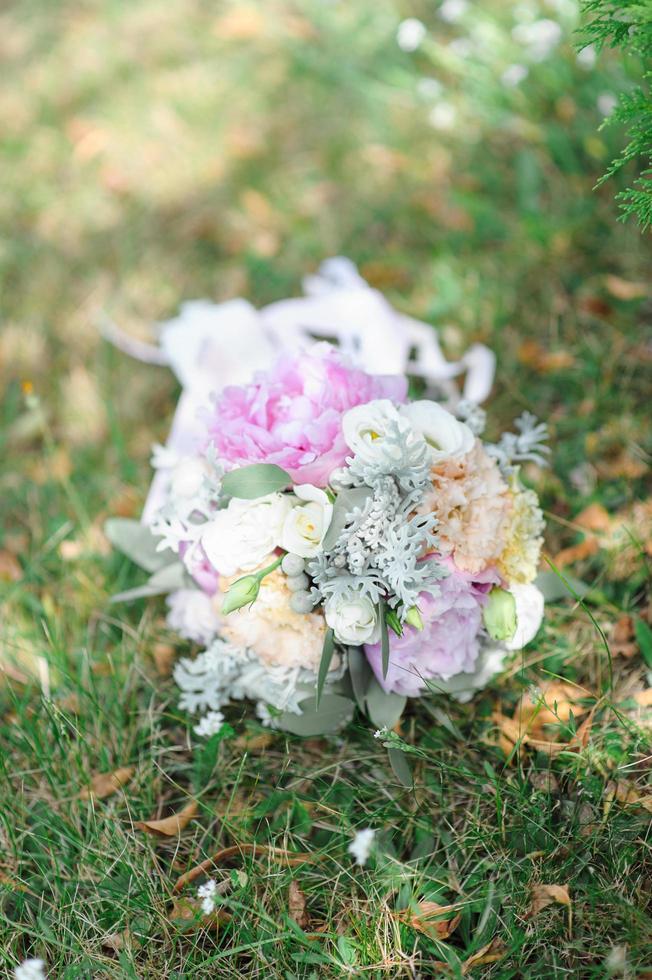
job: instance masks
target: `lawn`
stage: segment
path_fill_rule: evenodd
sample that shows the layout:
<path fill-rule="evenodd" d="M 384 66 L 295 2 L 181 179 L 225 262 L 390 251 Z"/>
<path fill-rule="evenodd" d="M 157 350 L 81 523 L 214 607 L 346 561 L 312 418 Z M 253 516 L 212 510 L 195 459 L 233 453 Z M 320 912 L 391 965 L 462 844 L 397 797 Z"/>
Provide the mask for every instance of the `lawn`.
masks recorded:
<path fill-rule="evenodd" d="M 587 978 L 652 976 L 652 731 L 651 346 L 650 239 L 620 220 L 614 195 L 633 175 L 628 168 L 595 191 L 594 185 L 623 144 L 623 132 L 600 124 L 641 73 L 636 61 L 613 51 L 576 53 L 577 7 L 573 0 L 419 3 L 160 0 L 91 0 L 79 4 L 28 0 L 0 11 L 0 216 L 0 376 L 3 388 L 0 479 L 0 970 L 5 977 L 26 957 L 41 957 L 49 978 L 255 978 L 388 977 Z M 399 734 L 414 770 L 413 789 L 398 782 L 382 745 L 361 717 L 342 735 L 305 740 L 262 728 L 247 705 L 232 706 L 223 738 L 198 745 L 189 718 L 178 709 L 171 661 L 189 648 L 167 630 L 162 600 L 111 606 L 109 596 L 142 581 L 142 573 L 111 549 L 101 530 L 107 516 L 138 516 L 149 484 L 150 444 L 165 439 L 178 391 L 169 371 L 131 361 L 102 340 L 97 326 L 105 315 L 142 340 L 185 299 L 246 297 L 258 305 L 300 292 L 301 276 L 333 254 L 349 255 L 397 307 L 434 325 L 450 358 L 478 339 L 492 347 L 499 359 L 488 432 L 494 435 L 525 409 L 548 423 L 554 452 L 549 470 L 526 473 L 547 511 L 546 555 L 563 576 L 538 637 L 493 685 L 467 705 L 434 697 L 411 708 Z M 196 893 L 206 874 L 185 882 L 181 876 L 220 851 L 210 873 L 219 883 L 218 912 L 202 919 Z M 356 831 L 370 826 L 378 835 L 367 866 L 358 867 L 347 849 Z M 146 825 L 184 810 L 183 827 Z"/>

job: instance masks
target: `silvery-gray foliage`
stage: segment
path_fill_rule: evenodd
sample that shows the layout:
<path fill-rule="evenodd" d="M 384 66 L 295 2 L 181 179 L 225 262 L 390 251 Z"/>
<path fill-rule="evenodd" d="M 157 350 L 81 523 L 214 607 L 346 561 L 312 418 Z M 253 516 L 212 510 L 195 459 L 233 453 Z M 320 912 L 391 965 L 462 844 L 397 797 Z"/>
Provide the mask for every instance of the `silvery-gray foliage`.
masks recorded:
<path fill-rule="evenodd" d="M 486 414 L 485 410 L 475 403 L 466 399 L 460 400 L 455 409 L 455 414 L 458 419 L 466 424 L 476 436 L 480 436 L 484 433 L 486 425 Z"/>
<path fill-rule="evenodd" d="M 423 561 L 423 555 L 435 547 L 437 521 L 433 515 L 421 515 L 414 513 L 429 483 L 430 471 L 429 450 L 425 441 L 409 439 L 397 423 L 390 427 L 376 458 L 372 460 L 355 456 L 348 461 L 347 482 L 354 488 L 367 487 L 370 492 L 354 499 L 335 541 L 308 564 L 315 586 L 312 593 L 315 603 L 331 598 L 344 599 L 353 595 L 362 595 L 376 605 L 382 598 L 404 618 L 409 608 L 417 604 L 419 593 L 425 591 L 436 592 L 436 582 L 446 574 L 442 566 L 431 560 Z"/>
<path fill-rule="evenodd" d="M 548 438 L 548 431 L 546 423 L 540 423 L 534 415 L 525 411 L 514 423 L 517 433 L 507 432 L 502 435 L 498 443 L 485 445 L 489 455 L 496 459 L 503 472 L 510 474 L 517 468 L 518 464 L 525 462 L 532 462 L 541 466 L 547 465 L 547 457 L 550 453 L 550 447 L 544 444 Z"/>

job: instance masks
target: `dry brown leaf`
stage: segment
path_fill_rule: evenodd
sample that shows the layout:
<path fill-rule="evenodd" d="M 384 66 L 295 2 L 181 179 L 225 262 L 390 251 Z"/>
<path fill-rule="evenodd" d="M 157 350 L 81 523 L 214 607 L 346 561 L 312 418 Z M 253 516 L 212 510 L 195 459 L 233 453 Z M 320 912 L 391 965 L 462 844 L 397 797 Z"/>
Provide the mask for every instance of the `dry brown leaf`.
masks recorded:
<path fill-rule="evenodd" d="M 165 678 L 171 674 L 176 654 L 175 648 L 169 644 L 157 643 L 153 646 L 152 655 L 158 675 Z"/>
<path fill-rule="evenodd" d="M 581 705 L 577 704 L 576 699 L 582 692 L 572 685 L 561 681 L 548 682 L 540 686 L 540 698 L 533 698 L 529 692 L 524 693 L 515 712 L 515 719 L 519 722 L 521 729 L 531 735 L 538 737 L 542 734 L 544 725 L 568 723 L 571 713 L 576 717 L 580 716 L 586 713 L 588 709 Z"/>
<path fill-rule="evenodd" d="M 531 887 L 531 899 L 528 914 L 529 918 L 533 917 L 553 903 L 557 903 L 565 906 L 571 909 L 571 901 L 567 885 L 545 884 L 538 884 Z"/>
<path fill-rule="evenodd" d="M 5 582 L 18 581 L 22 578 L 23 574 L 22 568 L 15 555 L 3 548 L 0 552 L 0 580 Z"/>
<path fill-rule="evenodd" d="M 187 884 L 199 876 L 211 870 L 215 865 L 233 857 L 249 854 L 256 858 L 267 856 L 274 860 L 282 861 L 288 866 L 320 861 L 325 859 L 325 855 L 299 852 L 291 852 L 287 850 L 266 845 L 251 843 L 242 843 L 223 848 L 216 853 L 180 876 L 173 888 L 173 892 L 178 892 Z"/>
<path fill-rule="evenodd" d="M 137 828 L 149 834 L 165 838 L 178 836 L 196 814 L 198 810 L 198 805 L 195 800 L 191 800 L 179 813 L 160 819 L 145 821 L 140 821 L 135 824 Z"/>
<path fill-rule="evenodd" d="M 598 532 L 609 532 L 611 528 L 611 518 L 608 512 L 604 506 L 596 502 L 594 502 L 583 510 L 576 517 L 573 523 L 586 530 Z"/>
<path fill-rule="evenodd" d="M 626 280 L 618 276 L 610 274 L 605 277 L 605 284 L 608 291 L 616 298 L 620 300 L 626 301 L 645 298 L 649 292 L 649 288 L 647 284 L 643 282 L 634 282 Z"/>
<path fill-rule="evenodd" d="M 536 340 L 530 339 L 522 343 L 518 350 L 518 358 L 521 363 L 543 373 L 552 372 L 571 367 L 575 364 L 575 357 L 570 351 L 566 350 L 549 351 Z"/>
<path fill-rule="evenodd" d="M 239 736 L 233 743 L 235 748 L 249 752 L 253 752 L 263 750 L 275 742 L 275 734 L 272 732 L 263 732 L 255 735 L 244 734 Z"/>
<path fill-rule="evenodd" d="M 474 967 L 485 965 L 498 961 L 505 955 L 506 947 L 502 939 L 496 938 L 470 956 L 462 965 L 462 971 L 463 975 L 467 975 Z"/>
<path fill-rule="evenodd" d="M 216 930 L 220 924 L 231 920 L 231 915 L 223 909 L 218 909 L 207 915 L 202 912 L 200 899 L 183 897 L 175 900 L 169 914 L 170 921 L 180 923 L 195 924 L 197 929 L 207 929 Z"/>
<path fill-rule="evenodd" d="M 626 806 L 637 806 L 641 807 L 649 812 L 652 812 L 652 793 L 645 792 L 641 793 L 635 785 L 625 780 L 613 780 L 608 783 L 605 789 L 605 796 L 603 806 L 603 813 L 605 818 L 608 816 L 614 801 Z"/>
<path fill-rule="evenodd" d="M 443 906 L 433 901 L 421 901 L 417 905 L 415 910 L 411 909 L 403 910 L 395 914 L 396 917 L 415 930 L 438 940 L 446 940 L 456 928 L 461 918 L 456 906 L 452 905 Z M 450 918 L 441 918 L 447 914 Z"/>
<path fill-rule="evenodd" d="M 128 929 L 120 933 L 115 933 L 107 934 L 101 941 L 101 945 L 103 948 L 113 952 L 119 952 L 125 948 L 130 939 L 130 933 Z"/>
<path fill-rule="evenodd" d="M 300 928 L 305 928 L 309 922 L 309 916 L 306 909 L 306 899 L 304 894 L 296 881 L 294 880 L 290 882 L 288 897 L 288 911 L 289 917 L 295 921 Z"/>
<path fill-rule="evenodd" d="M 645 475 L 649 472 L 649 464 L 627 449 L 624 449 L 615 456 L 607 459 L 597 460 L 595 464 L 598 475 L 603 479 L 613 479 L 622 478 L 635 480 Z"/>
<path fill-rule="evenodd" d="M 116 792 L 132 780 L 134 773 L 134 767 L 129 766 L 125 767 L 121 767 L 114 771 L 109 773 L 101 773 L 92 777 L 90 785 L 82 789 L 79 794 L 81 799 L 89 799 L 92 797 L 99 799 L 105 798 Z"/>
<path fill-rule="evenodd" d="M 639 707 L 652 707 L 652 687 L 635 693 L 633 697 Z"/>
<path fill-rule="evenodd" d="M 600 546 L 596 537 L 592 536 L 587 536 L 580 543 L 563 549 L 552 558 L 554 564 L 559 570 L 566 566 L 585 559 L 597 553 Z"/>

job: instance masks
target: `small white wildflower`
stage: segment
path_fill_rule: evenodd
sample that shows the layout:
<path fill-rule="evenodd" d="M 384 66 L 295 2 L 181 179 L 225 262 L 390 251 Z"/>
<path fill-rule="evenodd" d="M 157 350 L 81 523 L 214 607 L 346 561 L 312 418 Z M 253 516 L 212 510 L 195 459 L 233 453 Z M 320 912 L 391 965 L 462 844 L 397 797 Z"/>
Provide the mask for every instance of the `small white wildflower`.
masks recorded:
<path fill-rule="evenodd" d="M 594 45 L 588 45 L 577 54 L 577 62 L 584 69 L 589 70 L 593 68 L 597 59 L 597 53 Z"/>
<path fill-rule="evenodd" d="M 367 863 L 372 847 L 376 831 L 370 828 L 366 828 L 357 832 L 348 847 L 348 851 L 354 858 L 357 865 L 363 866 Z"/>
<path fill-rule="evenodd" d="M 602 93 L 597 100 L 597 106 L 601 114 L 606 117 L 610 115 L 616 106 L 618 101 L 615 95 L 611 93 Z"/>
<path fill-rule="evenodd" d="M 400 22 L 396 35 L 396 39 L 399 46 L 404 52 L 414 52 L 419 48 L 425 37 L 427 32 L 426 26 L 421 21 L 416 18 L 408 18 Z"/>
<path fill-rule="evenodd" d="M 43 960 L 38 958 L 29 958 L 15 968 L 14 973 L 15 980 L 46 980 L 45 968 L 45 964 Z"/>
<path fill-rule="evenodd" d="M 214 911 L 216 903 L 217 884 L 214 880 L 210 879 L 204 884 L 198 887 L 197 896 L 202 900 L 201 905 L 202 911 L 204 915 L 209 915 Z"/>
<path fill-rule="evenodd" d="M 375 731 L 373 737 L 376 739 L 384 738 L 388 734 L 388 730 L 386 726 L 383 727 Z"/>
<path fill-rule="evenodd" d="M 528 70 L 526 66 L 519 64 L 510 64 L 504 71 L 501 76 L 502 84 L 508 87 L 516 87 L 528 76 Z"/>
<path fill-rule="evenodd" d="M 201 737 L 209 737 L 219 732 L 225 720 L 222 711 L 209 711 L 194 727 L 195 734 Z"/>
<path fill-rule="evenodd" d="M 433 107 L 428 116 L 428 120 L 434 128 L 442 130 L 451 129 L 456 121 L 457 114 L 454 106 L 450 103 L 442 101 L 438 103 Z"/>
<path fill-rule="evenodd" d="M 444 0 L 438 11 L 439 17 L 447 23 L 457 23 L 467 11 L 469 7 L 468 0 Z"/>

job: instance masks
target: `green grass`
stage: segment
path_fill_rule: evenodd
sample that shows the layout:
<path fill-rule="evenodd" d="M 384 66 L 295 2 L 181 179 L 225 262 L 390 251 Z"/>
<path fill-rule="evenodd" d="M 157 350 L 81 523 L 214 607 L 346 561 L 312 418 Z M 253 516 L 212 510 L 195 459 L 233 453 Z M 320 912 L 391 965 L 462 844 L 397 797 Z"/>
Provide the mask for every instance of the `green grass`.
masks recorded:
<path fill-rule="evenodd" d="M 435 8 L 311 2 L 216 6 L 191 0 L 56 4 L 31 1 L 0 14 L 2 145 L 0 149 L 1 283 L 0 664 L 0 962 L 4 976 L 25 956 L 42 956 L 55 978 L 289 977 L 460 977 L 466 961 L 490 942 L 495 959 L 475 966 L 470 975 L 494 978 L 641 977 L 651 970 L 650 811 L 633 800 L 609 803 L 611 783 L 621 779 L 649 800 L 652 709 L 637 707 L 632 695 L 652 686 L 652 659 L 643 625 L 650 619 L 649 400 L 649 240 L 618 222 L 612 187 L 591 190 L 623 140 L 617 129 L 599 131 L 598 97 L 635 83 L 631 68 L 607 52 L 590 71 L 576 62 L 569 16 L 560 45 L 515 89 L 500 84 L 501 73 L 523 57 L 512 38 L 513 4 L 489 0 L 457 26 L 442 23 Z M 605 506 L 616 529 L 598 552 L 564 569 L 593 586 L 583 609 L 568 598 L 550 606 L 544 629 L 502 681 L 464 707 L 439 699 L 411 707 L 402 731 L 416 775 L 413 792 L 396 782 L 384 749 L 360 718 L 343 737 L 307 741 L 262 731 L 245 705 L 228 709 L 232 735 L 200 747 L 177 704 L 173 681 L 154 665 L 163 647 L 186 648 L 165 630 L 163 603 L 109 606 L 110 595 L 141 580 L 136 569 L 108 550 L 99 530 L 109 514 L 138 515 L 149 482 L 149 444 L 164 439 L 178 391 L 166 371 L 129 362 L 99 339 L 94 325 L 102 310 L 140 337 L 187 298 L 245 295 L 258 305 L 299 291 L 301 275 L 337 252 L 349 255 L 399 307 L 436 325 L 451 357 L 475 339 L 489 343 L 499 356 L 490 434 L 527 408 L 550 423 L 554 455 L 550 471 L 527 474 L 549 510 L 548 554 L 582 541 L 574 519 L 591 502 Z M 530 746 L 506 752 L 495 742 L 494 709 L 510 716 L 524 690 L 558 676 L 580 686 L 585 706 L 597 705 L 586 744 L 552 758 Z M 316 860 L 299 864 L 247 852 L 220 865 L 213 874 L 227 883 L 218 932 L 173 914 L 173 884 L 182 873 L 225 846 L 255 843 L 308 854 Z M 462 918 L 449 939 L 440 942 L 405 923 L 424 900 L 456 905 Z M 136 822 L 176 812 L 193 798 L 199 811 L 177 839 L 160 840 L 136 828 Z M 132 765 L 133 781 L 103 801 L 80 798 L 92 775 Z M 422 78 L 436 78 L 457 117 L 452 129 L 432 128 Z M 640 626 L 629 658 L 606 650 L 592 617 L 607 636 L 625 612 Z M 407 55 L 394 42 L 398 19 L 421 15 L 430 31 L 420 51 Z M 529 915 L 533 885 L 567 884 L 572 902 Z M 377 848 L 366 868 L 356 868 L 346 850 L 356 828 L 376 828 Z M 304 892 L 308 919 L 301 928 L 289 916 L 291 880 Z M 462 58 L 446 46 L 458 35 L 476 46 Z M 572 719 L 546 731 L 570 742 Z"/>

